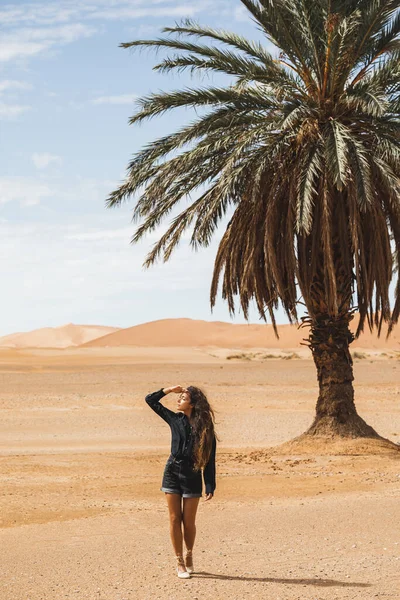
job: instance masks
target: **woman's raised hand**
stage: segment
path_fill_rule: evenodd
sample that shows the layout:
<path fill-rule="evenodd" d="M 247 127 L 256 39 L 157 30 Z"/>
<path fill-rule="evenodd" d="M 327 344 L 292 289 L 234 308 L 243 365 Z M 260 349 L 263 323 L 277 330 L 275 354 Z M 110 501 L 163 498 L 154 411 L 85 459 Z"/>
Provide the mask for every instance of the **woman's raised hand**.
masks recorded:
<path fill-rule="evenodd" d="M 182 386 L 178 385 L 176 386 L 171 386 L 167 388 L 163 388 L 165 389 L 163 390 L 165 394 L 172 393 L 181 393 L 185 390 L 184 389 Z"/>

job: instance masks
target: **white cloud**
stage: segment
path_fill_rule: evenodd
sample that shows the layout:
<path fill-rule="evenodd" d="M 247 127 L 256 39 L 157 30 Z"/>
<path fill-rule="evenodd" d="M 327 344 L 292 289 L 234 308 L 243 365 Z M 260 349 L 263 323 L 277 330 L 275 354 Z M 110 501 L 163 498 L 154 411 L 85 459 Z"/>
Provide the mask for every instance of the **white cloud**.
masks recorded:
<path fill-rule="evenodd" d="M 103 96 L 93 99 L 93 104 L 131 104 L 137 99 L 137 95 L 133 94 L 125 94 L 123 95 L 119 95 Z"/>
<path fill-rule="evenodd" d="M 13 80 L 2 80 L 4 81 L 0 81 L 0 94 L 4 92 L 4 91 L 13 90 L 27 90 L 32 88 L 32 87 L 29 83 Z"/>
<path fill-rule="evenodd" d="M 65 239 L 71 240 L 92 242 L 93 241 L 118 240 L 122 239 L 123 240 L 128 241 L 132 236 L 133 231 L 132 228 L 124 227 L 125 228 L 113 229 L 104 229 L 70 234 L 66 234 Z"/>
<path fill-rule="evenodd" d="M 104 215 L 103 209 L 105 200 L 111 190 L 115 188 L 117 181 L 76 177 L 75 180 L 66 182 L 60 177 L 41 175 L 35 178 L 22 176 L 8 177 L 0 177 L 0 205 L 5 203 L 16 202 L 26 205 L 40 204 L 45 198 L 54 198 L 54 203 L 46 206 L 46 212 L 49 208 L 51 212 L 46 215 L 50 218 L 53 216 L 58 221 L 63 221 L 63 216 L 54 211 L 53 206 L 68 207 L 69 214 L 80 214 L 85 213 L 97 218 L 99 214 Z M 107 222 L 113 222 L 113 212 L 109 210 Z"/>
<path fill-rule="evenodd" d="M 60 156 L 54 155 L 47 153 L 34 153 L 32 156 L 32 160 L 35 166 L 39 169 L 43 169 L 54 163 L 59 165 L 63 162 Z"/>
<path fill-rule="evenodd" d="M 143 8 L 136 8 L 128 6 L 124 7 L 121 6 L 115 10 L 114 8 L 103 10 L 96 12 L 96 18 L 100 18 L 108 20 L 135 19 L 149 17 L 164 17 L 168 16 L 177 17 L 192 16 L 200 12 L 204 9 L 204 4 L 197 2 L 198 3 L 176 5 L 172 4 L 163 7 L 159 6 L 150 6 Z"/>
<path fill-rule="evenodd" d="M 70 43 L 82 38 L 89 37 L 95 33 L 97 29 L 78 23 L 74 23 L 57 27 L 47 28 L 18 28 L 3 35 L 1 40 L 0 51 L 0 62 L 6 62 L 17 59 L 26 58 L 39 54 L 56 46 Z"/>
<path fill-rule="evenodd" d="M 36 205 L 40 203 L 43 198 L 50 197 L 52 196 L 54 192 L 47 184 L 27 177 L 0 177 L 0 205 L 3 204 L 15 201 L 25 206 Z"/>
<path fill-rule="evenodd" d="M 56 2 L 46 2 L 11 4 L 0 10 L 0 28 L 2 32 L 0 50 L 0 62 L 4 63 L 12 60 L 29 58 L 40 54 L 56 46 L 68 44 L 82 38 L 93 35 L 100 30 L 92 25 L 102 21 L 126 21 L 144 18 L 159 18 L 170 17 L 181 18 L 195 15 L 203 12 L 226 13 L 227 0 L 198 0 L 194 2 L 184 2 L 177 4 L 172 0 L 60 0 Z M 92 22 L 90 26 L 83 24 L 89 20 Z"/>
<path fill-rule="evenodd" d="M 43 41 L 47 44 L 56 42 L 61 44 L 70 43 L 84 37 L 88 37 L 92 35 L 98 30 L 93 27 L 85 25 L 81 23 L 72 23 L 56 27 L 48 28 L 30 28 L 22 29 L 20 32 L 21 37 L 30 41 L 37 41 L 41 42 Z"/>
<path fill-rule="evenodd" d="M 29 3 L 21 4 L 18 8 L 16 4 L 11 4 L 4 6 L 2 10 L 0 10 L 0 21 L 3 26 L 7 26 L 30 22 L 31 23 L 39 24 L 53 23 L 65 20 L 65 14 L 62 9 L 62 3 L 51 6 L 39 1 L 36 5 Z"/>
<path fill-rule="evenodd" d="M 0 62 L 7 62 L 17 58 L 24 58 L 32 56 L 37 54 L 44 50 L 49 46 L 44 43 L 36 43 L 21 41 L 14 41 L 9 38 L 2 41 L 0 48 Z"/>
<path fill-rule="evenodd" d="M 5 120 L 14 119 L 31 108 L 31 107 L 25 104 L 19 104 L 14 101 L 16 94 L 22 91 L 31 89 L 31 85 L 25 82 L 14 80 L 0 80 L 0 120 Z M 0 54 L 1 52 L 1 46 L 0 48 Z"/>
<path fill-rule="evenodd" d="M 27 105 L 9 104 L 0 102 L 0 120 L 8 119 L 12 119 L 29 110 L 31 107 Z"/>
<path fill-rule="evenodd" d="M 160 17 L 169 15 L 174 16 L 184 16 L 220 6 L 226 6 L 226 0 L 198 0 L 194 3 L 184 2 L 178 5 L 172 0 L 60 0 L 56 2 L 51 3 L 41 2 L 20 4 L 19 8 L 11 4 L 0 10 L 0 23 L 4 26 L 14 26 L 27 23 L 38 26 L 47 25 L 52 25 L 86 19 L 96 20 L 103 19 L 111 20 L 144 17 Z"/>

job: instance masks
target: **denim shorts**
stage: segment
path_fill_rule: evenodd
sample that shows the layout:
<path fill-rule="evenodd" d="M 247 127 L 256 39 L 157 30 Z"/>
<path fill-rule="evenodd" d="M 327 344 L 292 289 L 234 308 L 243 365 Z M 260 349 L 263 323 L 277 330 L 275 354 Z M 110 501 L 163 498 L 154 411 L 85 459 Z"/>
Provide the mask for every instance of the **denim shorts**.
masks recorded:
<path fill-rule="evenodd" d="M 170 456 L 166 464 L 163 475 L 161 491 L 168 493 L 178 494 L 185 498 L 198 498 L 202 496 L 202 478 L 201 471 L 195 471 L 193 467 L 193 462 L 187 459 L 176 459 L 172 456 Z"/>

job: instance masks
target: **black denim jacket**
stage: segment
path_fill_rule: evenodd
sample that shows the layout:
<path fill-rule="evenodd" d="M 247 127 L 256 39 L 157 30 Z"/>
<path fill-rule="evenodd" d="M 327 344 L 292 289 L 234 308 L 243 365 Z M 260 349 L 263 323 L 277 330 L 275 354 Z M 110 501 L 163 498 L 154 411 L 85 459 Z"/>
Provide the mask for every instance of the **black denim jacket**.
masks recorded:
<path fill-rule="evenodd" d="M 171 453 L 175 459 L 193 458 L 193 442 L 192 429 L 188 419 L 184 413 L 180 412 L 173 412 L 162 405 L 160 401 L 165 395 L 162 389 L 161 390 L 148 394 L 145 399 L 146 403 L 163 419 L 168 423 L 171 429 L 172 436 L 171 445 Z M 206 494 L 210 493 L 214 493 L 216 486 L 216 471 L 215 467 L 216 441 L 215 436 L 210 457 L 210 458 L 203 471 L 203 476 L 206 490 Z"/>

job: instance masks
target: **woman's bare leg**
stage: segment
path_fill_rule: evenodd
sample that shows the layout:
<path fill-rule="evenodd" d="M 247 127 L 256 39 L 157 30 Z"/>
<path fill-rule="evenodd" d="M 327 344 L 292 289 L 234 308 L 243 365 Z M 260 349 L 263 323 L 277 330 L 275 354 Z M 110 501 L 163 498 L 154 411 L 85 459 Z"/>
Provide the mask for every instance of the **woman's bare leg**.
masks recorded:
<path fill-rule="evenodd" d="M 174 494 L 166 493 L 167 502 L 169 511 L 170 525 L 170 534 L 173 547 L 177 557 L 182 557 L 183 553 L 182 521 L 183 520 L 181 500 L 181 496 L 178 494 Z M 178 571 L 186 571 L 185 565 L 178 564 Z"/>
<path fill-rule="evenodd" d="M 197 510 L 200 498 L 183 498 L 183 516 L 184 538 L 185 543 L 187 550 L 192 551 L 194 545 L 196 534 L 196 527 L 195 522 Z M 186 565 L 191 568 L 193 564 L 192 559 L 191 552 L 190 553 L 186 560 Z"/>

